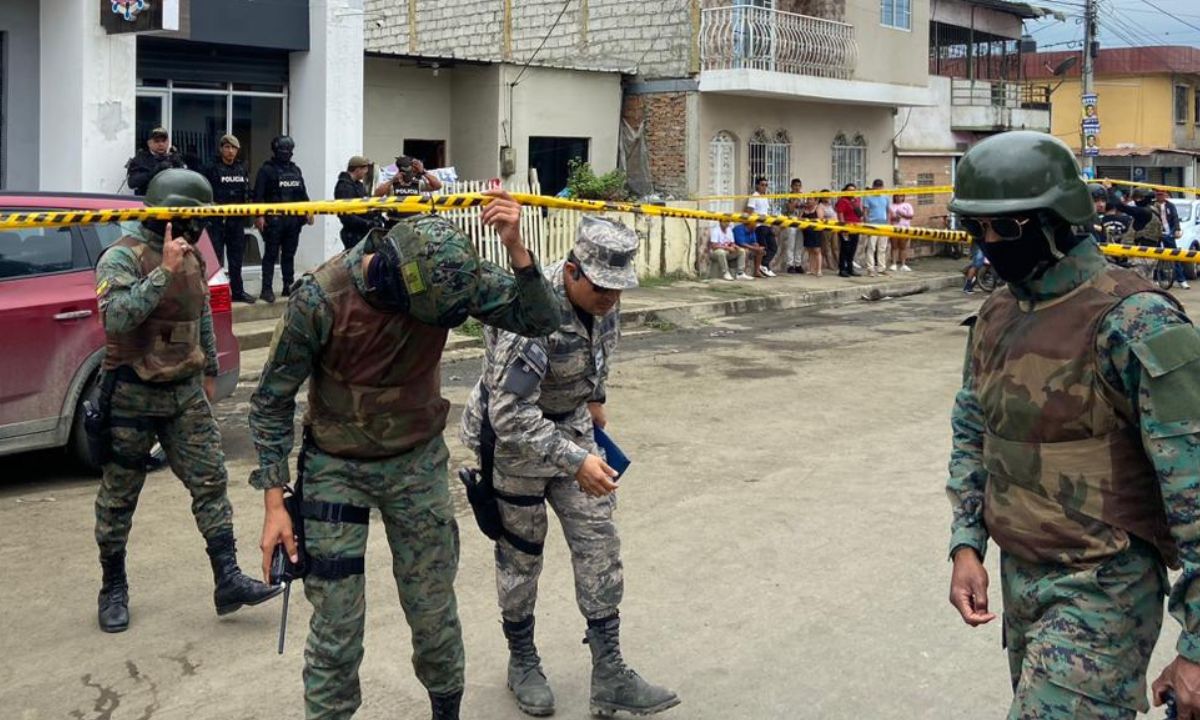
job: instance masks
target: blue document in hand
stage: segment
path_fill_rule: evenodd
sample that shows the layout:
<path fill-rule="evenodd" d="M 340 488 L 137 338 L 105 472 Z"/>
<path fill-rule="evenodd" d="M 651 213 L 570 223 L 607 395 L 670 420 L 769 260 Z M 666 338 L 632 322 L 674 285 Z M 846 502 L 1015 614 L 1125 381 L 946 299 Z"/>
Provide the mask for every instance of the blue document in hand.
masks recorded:
<path fill-rule="evenodd" d="M 594 427 L 594 437 L 597 444 L 604 452 L 606 463 L 618 473 L 617 480 L 621 477 L 630 465 L 631 461 L 629 459 L 608 435 L 600 427 Z"/>

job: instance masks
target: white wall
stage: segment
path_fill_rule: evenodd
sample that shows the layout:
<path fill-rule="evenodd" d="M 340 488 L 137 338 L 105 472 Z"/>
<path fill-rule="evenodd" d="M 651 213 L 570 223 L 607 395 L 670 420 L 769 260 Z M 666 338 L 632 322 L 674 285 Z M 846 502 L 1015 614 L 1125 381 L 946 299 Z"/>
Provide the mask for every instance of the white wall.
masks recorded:
<path fill-rule="evenodd" d="M 402 153 L 404 139 L 443 140 L 447 142 L 447 159 L 454 158 L 451 134 L 451 89 L 460 71 L 456 68 L 439 70 L 436 78 L 431 69 L 416 67 L 410 60 L 372 57 L 366 59 L 364 69 L 363 122 L 364 154 L 382 168 Z"/>
<path fill-rule="evenodd" d="M 479 180 L 500 176 L 499 149 L 504 142 L 501 127 L 501 102 L 502 96 L 499 68 L 494 66 L 463 66 L 455 69 L 451 98 L 452 111 L 450 121 L 450 129 L 452 141 L 451 160 L 461 178 Z"/>
<path fill-rule="evenodd" d="M 890 142 L 894 133 L 892 109 L 886 107 L 856 106 L 759 99 L 717 94 L 709 95 L 701 93 L 699 103 L 699 194 L 709 194 L 711 170 L 708 149 L 710 141 L 719 130 L 732 132 L 736 140 L 735 160 L 737 192 L 750 192 L 748 141 L 755 128 L 762 127 L 770 137 L 779 129 L 787 129 L 792 142 L 790 176 L 800 178 L 809 191 L 831 186 L 832 170 L 831 145 L 837 133 L 842 132 L 850 139 L 860 132 L 867 141 L 867 182 L 880 177 L 890 184 L 893 173 L 893 158 Z"/>
<path fill-rule="evenodd" d="M 302 168 L 310 197 L 314 199 L 330 199 L 336 178 L 352 155 L 362 153 L 363 67 L 363 23 L 362 0 L 313 0 L 310 4 L 310 51 L 290 54 L 289 117 L 290 132 L 296 143 L 295 162 Z M 297 275 L 343 249 L 339 238 L 340 222 L 333 216 L 318 216 L 315 226 L 303 230 L 296 259 Z"/>
<path fill-rule="evenodd" d="M 101 27 L 96 4 L 79 0 L 42 0 L 40 7 L 40 75 L 46 86 L 39 96 L 40 131 L 38 137 L 38 187 L 42 190 L 116 192 L 125 180 L 124 165 L 134 144 L 136 48 L 133 35 L 107 35 Z"/>
<path fill-rule="evenodd" d="M 535 136 L 590 137 L 589 160 L 597 173 L 608 172 L 616 168 L 622 94 L 619 74 L 530 67 L 513 90 L 511 128 L 516 157 L 516 178 L 523 180 L 528 176 L 528 137 Z M 506 65 L 501 68 L 502 102 L 506 102 L 507 86 L 521 73 L 521 67 Z M 508 118 L 508 107 L 501 107 L 501 118 Z"/>
<path fill-rule="evenodd" d="M 896 142 L 898 148 L 902 150 L 926 150 L 955 151 L 956 143 L 952 128 L 951 78 L 939 76 L 929 76 L 929 82 L 935 105 L 927 107 L 900 108 L 895 118 L 895 131 L 899 133 Z"/>

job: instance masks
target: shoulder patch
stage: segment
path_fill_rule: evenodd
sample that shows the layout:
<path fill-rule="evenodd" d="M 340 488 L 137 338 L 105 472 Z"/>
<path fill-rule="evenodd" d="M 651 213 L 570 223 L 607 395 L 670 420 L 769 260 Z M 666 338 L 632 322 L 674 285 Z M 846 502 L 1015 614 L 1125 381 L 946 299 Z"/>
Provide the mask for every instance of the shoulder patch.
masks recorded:
<path fill-rule="evenodd" d="M 1175 325 L 1146 339 L 1133 343 L 1131 349 L 1151 377 L 1160 377 L 1196 360 L 1200 360 L 1200 335 L 1195 327 L 1190 325 Z"/>
<path fill-rule="evenodd" d="M 525 340 L 516 358 L 509 364 L 501 383 L 501 390 L 523 397 L 528 397 L 537 389 L 548 368 L 548 355 L 542 346 L 531 340 Z"/>
<path fill-rule="evenodd" d="M 97 298 L 102 298 L 106 295 L 110 287 L 109 279 L 105 278 L 100 280 L 95 289 Z"/>

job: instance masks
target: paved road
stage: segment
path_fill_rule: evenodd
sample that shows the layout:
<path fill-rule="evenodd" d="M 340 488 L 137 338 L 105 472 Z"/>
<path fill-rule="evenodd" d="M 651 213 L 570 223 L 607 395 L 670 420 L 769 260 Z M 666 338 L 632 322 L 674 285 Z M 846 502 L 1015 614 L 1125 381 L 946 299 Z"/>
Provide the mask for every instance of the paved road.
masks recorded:
<path fill-rule="evenodd" d="M 1003 716 L 1009 692 L 998 624 L 971 631 L 946 603 L 948 506 L 942 490 L 949 444 L 947 415 L 959 376 L 965 332 L 957 323 L 980 302 L 950 291 L 889 301 L 737 318 L 626 339 L 609 388 L 611 430 L 635 461 L 619 495 L 627 596 L 623 606 L 625 655 L 645 677 L 677 689 L 685 702 L 665 716 L 679 719 L 888 718 L 978 718 Z M 279 605 L 249 609 L 218 620 L 210 605 L 211 577 L 183 487 L 164 471 L 149 478 L 131 540 L 132 628 L 122 635 L 105 636 L 95 628 L 96 552 L 92 537 L 93 481 L 78 477 L 47 453 L 8 459 L 0 492 L 0 549 L 6 582 L 0 585 L 0 717 L 99 720 L 301 718 L 300 670 L 308 607 L 299 591 L 294 600 L 286 654 L 274 654 Z M 427 718 L 426 700 L 409 667 L 409 635 L 396 600 L 384 538 L 375 517 L 368 553 L 368 621 L 361 718 Z M 489 549 L 459 498 L 463 546 L 458 590 L 468 655 L 466 718 L 520 719 L 503 689 L 505 653 L 496 610 Z M 552 527 L 539 607 L 539 645 L 564 718 L 586 718 L 589 665 L 564 545 Z M 220 405 L 243 566 L 256 567 L 261 498 L 245 484 L 252 453 L 244 422 L 250 387 Z M 447 363 L 444 372 L 455 418 L 479 367 L 475 359 Z M 1169 620 L 1152 672 L 1168 660 L 1177 630 Z M 466 458 L 455 440 L 451 446 L 456 462 Z"/>

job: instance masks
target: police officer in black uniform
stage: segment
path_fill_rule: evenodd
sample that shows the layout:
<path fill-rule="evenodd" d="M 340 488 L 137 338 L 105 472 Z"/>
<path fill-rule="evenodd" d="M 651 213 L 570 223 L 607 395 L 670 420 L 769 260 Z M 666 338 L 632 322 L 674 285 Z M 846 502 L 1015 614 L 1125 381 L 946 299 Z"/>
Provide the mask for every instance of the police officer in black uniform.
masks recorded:
<path fill-rule="evenodd" d="M 151 130 L 146 147 L 138 150 L 133 157 L 128 160 L 125 166 L 127 173 L 127 184 L 136 196 L 144 196 L 151 179 L 161 171 L 171 168 L 186 168 L 185 163 L 178 150 L 171 145 L 169 133 L 162 127 L 157 127 Z"/>
<path fill-rule="evenodd" d="M 250 198 L 250 185 L 248 168 L 239 157 L 240 142 L 233 134 L 226 134 L 219 140 L 220 154 L 206 170 L 205 174 L 213 190 L 214 204 L 245 204 Z M 225 267 L 229 277 L 233 300 L 251 304 L 255 302 L 255 298 L 245 293 L 242 278 L 242 264 L 244 255 L 246 218 L 241 216 L 213 218 L 208 225 L 208 233 L 219 262 Z"/>
<path fill-rule="evenodd" d="M 282 295 L 288 296 L 294 277 L 294 259 L 298 246 L 300 232 L 304 223 L 313 224 L 314 220 L 312 214 L 305 217 L 280 215 L 256 218 L 255 224 L 262 234 L 265 247 L 262 260 L 262 290 L 259 297 L 266 302 L 273 303 L 275 299 L 273 288 L 274 267 L 278 258 L 280 263 L 283 285 Z M 272 158 L 266 161 L 257 173 L 254 190 L 254 201 L 260 203 L 309 201 L 301 169 L 291 160 L 295 144 L 291 137 L 282 134 L 271 141 Z"/>

